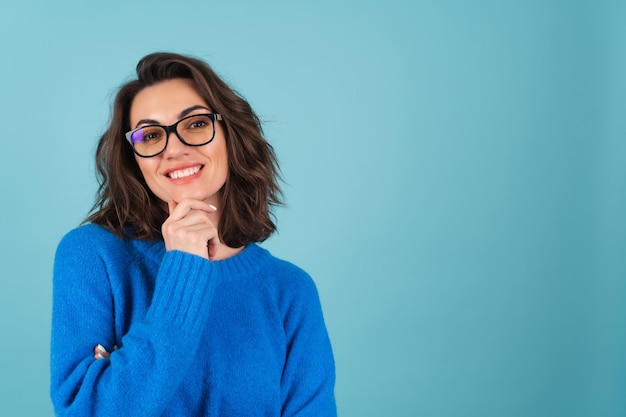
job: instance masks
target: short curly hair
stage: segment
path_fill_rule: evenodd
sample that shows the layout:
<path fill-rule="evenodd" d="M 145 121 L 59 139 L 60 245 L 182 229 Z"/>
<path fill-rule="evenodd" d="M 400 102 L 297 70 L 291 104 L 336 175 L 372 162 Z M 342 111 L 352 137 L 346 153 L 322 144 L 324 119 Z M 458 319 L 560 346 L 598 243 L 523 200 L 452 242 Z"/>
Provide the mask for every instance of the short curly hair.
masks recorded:
<path fill-rule="evenodd" d="M 218 228 L 221 240 L 232 248 L 267 239 L 276 229 L 272 211 L 275 206 L 282 204 L 282 194 L 279 186 L 280 170 L 274 150 L 264 138 L 260 121 L 247 101 L 218 77 L 208 64 L 198 58 L 172 53 L 160 52 L 147 55 L 140 60 L 136 67 L 137 78 L 126 83 L 119 90 L 114 101 L 110 124 L 100 139 L 96 153 L 96 162 L 99 184 L 96 202 L 85 221 L 101 225 L 121 237 L 147 240 L 162 239 L 161 226 L 168 216 L 163 204 L 148 187 L 140 171 L 132 150 L 124 136 L 130 128 L 130 108 L 135 97 L 142 89 L 167 80 L 180 78 L 190 80 L 199 94 L 214 111 L 222 115 L 227 149 L 229 170 L 227 179 L 222 189 L 222 203 L 220 221 Z"/>

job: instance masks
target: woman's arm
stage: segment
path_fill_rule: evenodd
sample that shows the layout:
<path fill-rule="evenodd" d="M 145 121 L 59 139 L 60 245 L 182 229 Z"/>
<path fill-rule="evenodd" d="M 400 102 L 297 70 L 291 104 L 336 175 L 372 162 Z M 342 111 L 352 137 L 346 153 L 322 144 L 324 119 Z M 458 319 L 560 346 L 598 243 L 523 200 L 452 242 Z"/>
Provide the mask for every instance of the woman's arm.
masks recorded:
<path fill-rule="evenodd" d="M 284 323 L 287 340 L 287 356 L 281 384 L 283 399 L 282 417 L 300 416 L 333 417 L 337 415 L 334 393 L 335 379 L 335 368 L 333 355 L 330 342 L 324 321 L 321 307 L 317 290 L 312 280 L 306 274 L 306 279 L 296 281 L 300 283 L 283 308 Z"/>
<path fill-rule="evenodd" d="M 136 321 L 122 339 L 118 350 L 112 351 L 116 341 L 113 298 L 110 277 L 111 266 L 106 263 L 125 253 L 110 253 L 106 262 L 102 255 L 103 241 L 80 232 L 69 233 L 59 245 L 55 259 L 54 276 L 51 363 L 51 395 L 57 416 L 113 416 L 118 415 L 160 416 L 178 388 L 198 348 L 218 279 L 213 275 L 210 261 L 200 257 L 175 250 L 166 253 L 159 268 L 152 301 L 144 318 Z M 93 357 L 93 349 L 98 342 L 111 352 L 110 358 L 95 361 Z"/>

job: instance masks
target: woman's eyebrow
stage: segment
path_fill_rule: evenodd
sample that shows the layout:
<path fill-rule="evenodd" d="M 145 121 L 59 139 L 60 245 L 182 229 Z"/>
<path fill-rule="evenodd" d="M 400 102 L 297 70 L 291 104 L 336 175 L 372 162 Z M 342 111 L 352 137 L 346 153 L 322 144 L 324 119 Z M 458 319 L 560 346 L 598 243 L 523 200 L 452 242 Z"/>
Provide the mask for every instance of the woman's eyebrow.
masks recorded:
<path fill-rule="evenodd" d="M 183 118 L 188 115 L 192 112 L 199 109 L 206 110 L 210 112 L 211 110 L 205 106 L 201 105 L 194 105 L 182 110 L 179 114 L 179 119 Z M 152 119 L 142 119 L 135 124 L 135 128 L 145 124 L 148 125 L 160 125 L 159 121 Z"/>
<path fill-rule="evenodd" d="M 140 127 L 138 126 L 146 124 L 149 125 L 159 125 L 159 122 L 153 119 L 142 119 L 136 123 L 135 128 Z"/>
<path fill-rule="evenodd" d="M 179 118 L 182 118 L 188 115 L 195 110 L 201 109 L 206 110 L 210 112 L 211 110 L 205 106 L 201 105 L 193 105 L 181 111 L 179 115 Z"/>

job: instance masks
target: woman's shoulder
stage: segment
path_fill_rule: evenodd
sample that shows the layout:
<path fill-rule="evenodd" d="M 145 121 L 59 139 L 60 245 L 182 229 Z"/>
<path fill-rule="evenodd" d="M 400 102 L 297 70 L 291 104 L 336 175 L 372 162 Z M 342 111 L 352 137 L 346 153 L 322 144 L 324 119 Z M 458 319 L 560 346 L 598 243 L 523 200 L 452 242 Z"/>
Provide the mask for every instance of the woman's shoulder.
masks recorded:
<path fill-rule="evenodd" d="M 272 254 L 268 250 L 260 248 L 266 253 L 266 260 L 264 267 L 264 281 L 275 290 L 282 292 L 305 294 L 317 297 L 317 290 L 313 279 L 309 273 L 299 266 L 293 263 Z"/>
<path fill-rule="evenodd" d="M 61 253 L 68 254 L 74 254 L 89 252 L 105 252 L 113 250 L 121 249 L 127 246 L 128 242 L 116 235 L 102 226 L 96 224 L 88 223 L 77 227 L 66 233 L 61 240 L 57 248 L 57 255 Z"/>
<path fill-rule="evenodd" d="M 88 244 L 92 242 L 120 241 L 121 239 L 104 227 L 93 223 L 89 223 L 78 226 L 66 233 L 61 240 L 61 244 L 72 243 Z"/>

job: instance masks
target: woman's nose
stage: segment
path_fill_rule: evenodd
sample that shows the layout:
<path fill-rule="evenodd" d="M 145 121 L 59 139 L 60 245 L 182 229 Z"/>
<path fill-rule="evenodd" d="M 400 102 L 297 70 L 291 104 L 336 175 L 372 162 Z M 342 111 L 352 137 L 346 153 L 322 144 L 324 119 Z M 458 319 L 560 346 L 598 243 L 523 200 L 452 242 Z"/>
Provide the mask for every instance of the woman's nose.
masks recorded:
<path fill-rule="evenodd" d="M 169 158 L 174 158 L 181 154 L 184 155 L 188 153 L 190 147 L 182 142 L 178 136 L 175 132 L 170 132 L 168 138 L 166 147 L 164 151 L 164 155 Z"/>

